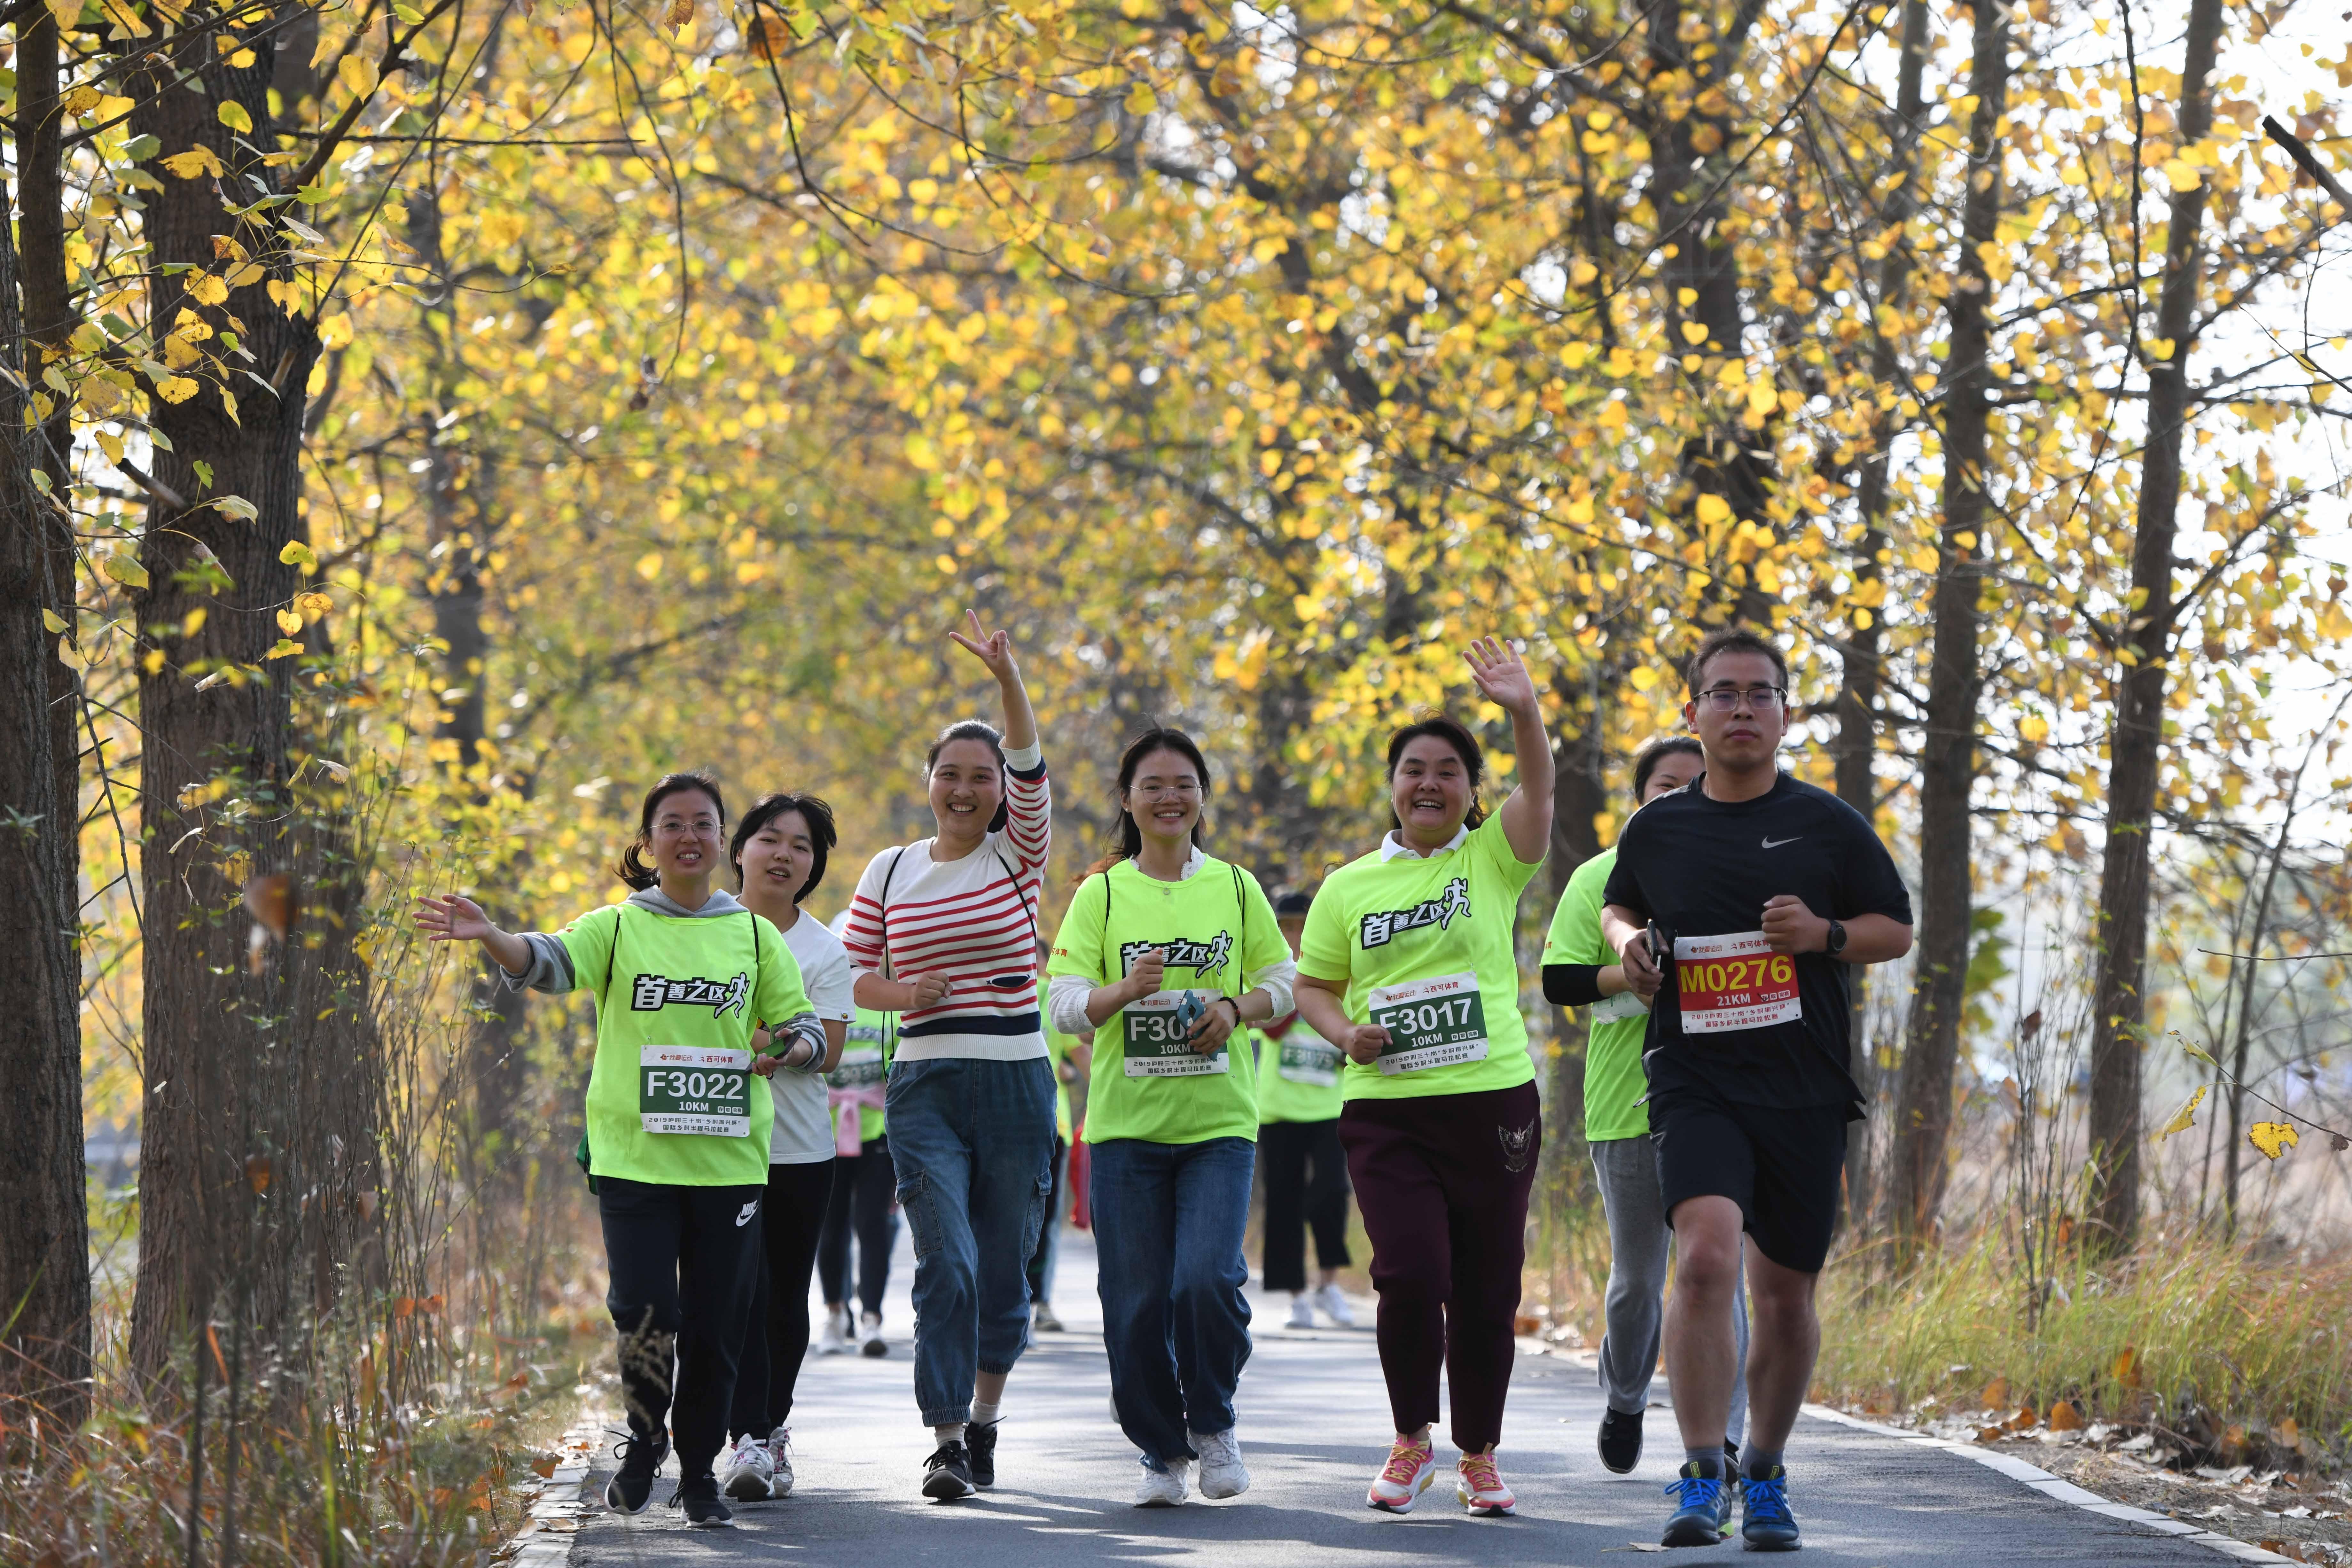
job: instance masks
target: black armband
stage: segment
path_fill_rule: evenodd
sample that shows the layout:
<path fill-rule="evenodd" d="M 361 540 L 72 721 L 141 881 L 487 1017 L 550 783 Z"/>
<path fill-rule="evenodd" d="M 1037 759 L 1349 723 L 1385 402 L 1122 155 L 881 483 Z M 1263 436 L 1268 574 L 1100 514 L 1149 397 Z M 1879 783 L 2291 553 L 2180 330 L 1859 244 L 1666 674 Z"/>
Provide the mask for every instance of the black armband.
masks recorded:
<path fill-rule="evenodd" d="M 1589 1006 L 1603 999 L 1597 982 L 1602 965 L 1559 963 L 1547 963 L 1542 966 L 1542 990 L 1547 1001 L 1564 1006 Z"/>

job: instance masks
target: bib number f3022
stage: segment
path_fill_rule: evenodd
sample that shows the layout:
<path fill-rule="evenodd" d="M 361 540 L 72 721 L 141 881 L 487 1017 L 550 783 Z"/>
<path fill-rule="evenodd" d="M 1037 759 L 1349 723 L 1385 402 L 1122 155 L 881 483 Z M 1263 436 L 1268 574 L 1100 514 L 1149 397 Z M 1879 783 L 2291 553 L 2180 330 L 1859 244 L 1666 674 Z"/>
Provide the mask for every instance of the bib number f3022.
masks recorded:
<path fill-rule="evenodd" d="M 645 1132 L 739 1138 L 749 1137 L 749 1086 L 751 1054 L 748 1050 L 662 1045 L 643 1046 L 638 1080 L 641 1126 Z"/>

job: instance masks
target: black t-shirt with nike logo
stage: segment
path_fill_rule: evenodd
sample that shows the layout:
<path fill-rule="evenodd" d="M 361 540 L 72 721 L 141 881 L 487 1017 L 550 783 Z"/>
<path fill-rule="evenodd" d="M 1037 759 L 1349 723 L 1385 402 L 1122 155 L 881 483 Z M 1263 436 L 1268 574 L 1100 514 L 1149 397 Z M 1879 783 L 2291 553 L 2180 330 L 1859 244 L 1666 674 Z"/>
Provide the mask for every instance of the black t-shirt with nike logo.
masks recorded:
<path fill-rule="evenodd" d="M 1670 939 L 1759 931 L 1767 900 L 1783 894 L 1798 896 L 1815 915 L 1844 921 L 1871 912 L 1912 923 L 1910 898 L 1887 851 L 1864 816 L 1834 795 L 1783 773 L 1767 795 L 1734 804 L 1708 799 L 1700 781 L 1653 801 L 1632 816 L 1620 840 L 1604 899 L 1654 921 Z M 1718 1032 L 1685 1033 L 1676 974 L 1669 971 L 1651 1009 L 1643 1059 L 1654 1098 L 1680 1086 L 1706 1085 L 1726 1100 L 1769 1108 L 1860 1104 L 1850 1071 L 1850 965 L 1816 952 L 1793 959 L 1801 1018 Z"/>

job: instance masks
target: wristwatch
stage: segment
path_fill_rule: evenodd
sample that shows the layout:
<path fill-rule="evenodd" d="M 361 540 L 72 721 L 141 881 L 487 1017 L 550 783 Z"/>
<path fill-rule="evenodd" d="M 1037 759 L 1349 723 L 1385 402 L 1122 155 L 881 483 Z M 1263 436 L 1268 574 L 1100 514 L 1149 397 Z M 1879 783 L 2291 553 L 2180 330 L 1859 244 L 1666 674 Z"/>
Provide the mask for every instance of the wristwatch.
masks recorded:
<path fill-rule="evenodd" d="M 1847 942 L 1847 931 L 1842 922 L 1833 918 L 1830 920 L 1825 951 L 1827 954 L 1833 957 L 1841 954 Z"/>

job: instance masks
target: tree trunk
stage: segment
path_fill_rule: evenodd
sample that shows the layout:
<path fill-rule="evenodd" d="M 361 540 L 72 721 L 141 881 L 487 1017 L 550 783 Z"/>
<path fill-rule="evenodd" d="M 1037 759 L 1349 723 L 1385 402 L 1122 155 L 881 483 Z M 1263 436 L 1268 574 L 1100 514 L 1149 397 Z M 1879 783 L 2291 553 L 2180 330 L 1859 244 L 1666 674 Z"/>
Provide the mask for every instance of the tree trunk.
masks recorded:
<path fill-rule="evenodd" d="M 283 172 L 260 166 L 216 116 L 232 100 L 249 115 L 257 145 L 275 146 L 268 99 L 276 59 L 232 66 L 192 16 L 179 36 L 142 57 L 131 84 L 133 132 L 158 137 L 163 156 L 207 147 L 229 174 L 220 181 L 164 174 L 143 216 L 154 263 L 149 309 L 161 334 L 187 317 L 235 333 L 265 386 L 237 376 L 234 414 L 205 366 L 188 367 L 200 390 L 176 404 L 153 394 L 151 419 L 171 444 L 158 449 L 143 558 L 151 582 L 138 598 L 142 642 L 164 658 L 141 674 L 145 1080 L 139 1273 L 131 1341 L 135 1365 L 152 1377 L 169 1369 L 173 1343 L 234 1282 L 259 1342 L 273 1340 L 300 1302 L 305 1273 L 312 1304 L 331 1300 L 365 1219 L 361 1189 L 373 1174 L 375 1057 L 362 974 L 352 954 L 361 878 L 318 775 L 301 778 L 292 696 L 299 658 L 269 657 L 281 612 L 304 584 L 285 549 L 305 540 L 299 466 L 306 384 L 319 350 L 315 321 L 283 310 L 264 287 L 292 277 L 285 245 L 263 215 L 230 217 L 219 191 L 278 185 Z M 248 879 L 283 874 L 300 915 L 289 941 L 268 945 L 239 902 Z M 235 265 L 232 241 L 266 268 L 215 306 L 201 304 L 190 287 Z M 250 521 L 222 513 L 211 499 L 234 494 L 257 509 Z M 179 85 L 174 69 L 200 79 L 204 91 Z"/>
<path fill-rule="evenodd" d="M 1906 226 L 1917 209 L 1916 146 L 1924 113 L 1924 66 L 1930 40 L 1930 18 L 1926 0 L 1905 0 L 1896 103 L 1888 126 L 1892 161 L 1902 176 L 1889 196 L 1885 221 L 1899 233 L 1882 265 L 1878 300 L 1899 309 L 1907 298 L 1912 258 Z M 1853 626 L 1843 654 L 1833 785 L 1839 797 L 1868 818 L 1875 816 L 1875 770 L 1884 602 L 1863 612 L 1869 624 Z M 1883 582 L 1882 554 L 1890 549 L 1885 527 L 1893 431 L 1886 413 L 1874 421 L 1857 489 L 1857 510 L 1864 528 L 1853 567 L 1857 584 Z M 1846 1161 L 1846 1224 L 1866 1228 L 1876 1205 L 1868 1118 L 1849 1123 Z M 1849 1024 L 1856 1081 L 1869 1108 L 1876 1103 L 1879 1067 L 1863 1026 L 1870 981 L 1867 969 L 1854 974 Z M 1893 385 L 1898 370 L 1895 334 L 1880 333 L 1873 350 L 1873 382 L 1879 386 Z"/>
<path fill-rule="evenodd" d="M 1910 1244 L 1932 1232 L 1945 1188 L 1955 1079 L 1972 927 L 1972 824 L 1969 813 L 1982 680 L 1978 646 L 1985 527 L 1990 512 L 1986 492 L 1991 280 L 1980 252 L 1995 237 L 2002 198 L 2000 121 L 2005 117 L 2010 32 L 1999 0 L 1978 0 L 1974 15 L 1969 174 L 1961 237 L 1960 275 L 1948 308 L 1951 325 L 1945 392 L 1945 469 L 1940 568 L 1933 595 L 1934 641 L 1921 764 L 1921 892 L 1915 985 L 1895 1107 L 1890 1214 L 1898 1235 Z"/>
<path fill-rule="evenodd" d="M 2207 187 L 2200 183 L 2172 195 L 2155 337 L 2170 344 L 2168 357 L 2150 359 L 2147 436 L 2142 461 L 2131 578 L 2134 608 L 2118 626 L 2123 659 L 2111 745 L 2105 846 L 2096 921 L 2088 1116 L 2089 1211 L 2109 1247 L 2121 1250 L 2136 1243 L 2139 1218 L 2142 1054 L 2145 1030 L 2144 973 L 2149 895 L 2150 838 L 2161 763 L 2164 711 L 2176 606 L 2172 571 L 2189 390 L 2186 374 L 2201 269 L 2201 226 Z M 2223 20 L 2221 0 L 2191 0 L 2178 112 L 2180 144 L 2192 146 L 2210 133 L 2210 80 Z"/>
<path fill-rule="evenodd" d="M 21 1428 L 29 1406 L 69 1433 L 88 1411 L 90 1296 L 82 1119 L 77 886 L 79 795 L 69 719 L 64 733 L 67 755 L 58 757 L 56 638 L 43 620 L 44 609 L 71 619 L 70 522 L 35 484 L 37 435 L 21 384 L 39 384 L 34 343 L 18 311 L 18 258 L 13 237 L 0 226 L 0 348 L 16 384 L 0 384 L 0 910 L 10 962 L 0 973 L 0 1005 L 10 1024 L 0 1035 L 0 1191 L 8 1194 L 8 1222 L 0 1228 L 0 1413 Z"/>

